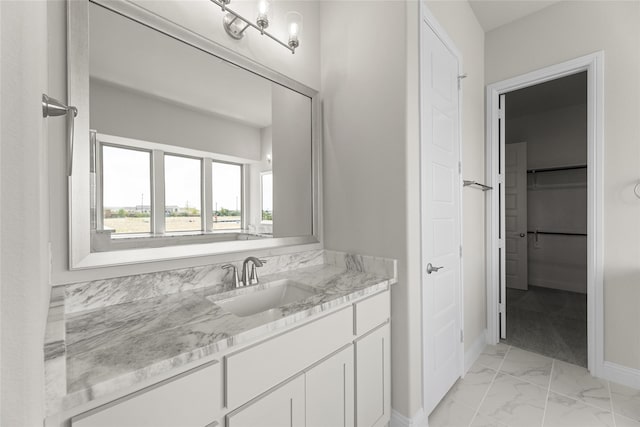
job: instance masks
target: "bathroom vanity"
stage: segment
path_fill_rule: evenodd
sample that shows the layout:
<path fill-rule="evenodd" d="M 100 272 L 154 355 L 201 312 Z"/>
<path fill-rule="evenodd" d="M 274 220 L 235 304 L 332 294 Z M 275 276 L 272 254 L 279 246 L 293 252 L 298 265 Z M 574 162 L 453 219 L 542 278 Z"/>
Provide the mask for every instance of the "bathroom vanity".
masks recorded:
<path fill-rule="evenodd" d="M 286 266 L 285 256 L 266 258 L 279 272 L 263 275 L 258 285 L 234 288 L 228 283 L 215 286 L 206 286 L 125 302 L 82 310 L 82 302 L 92 301 L 100 293 L 99 284 L 89 282 L 65 287 L 64 299 L 69 305 L 64 316 L 64 353 L 57 352 L 48 365 L 47 382 L 61 384 L 63 374 L 65 386 L 48 390 L 47 426 L 229 426 L 385 426 L 390 419 L 390 285 L 396 282 L 395 261 L 350 255 L 321 250 L 303 254 L 304 263 Z M 299 298 L 268 310 L 240 313 L 221 302 L 250 297 L 284 287 L 299 287 L 307 291 Z M 212 276 L 199 271 L 195 275 L 209 280 Z M 142 287 L 152 278 L 140 277 Z M 179 271 L 173 274 L 185 276 L 189 272 Z M 61 309 L 59 300 L 51 309 Z M 207 271 L 223 271 L 217 266 Z M 132 283 L 131 275 L 122 282 Z M 225 270 L 223 279 L 231 279 Z"/>
<path fill-rule="evenodd" d="M 210 2 L 195 2 L 186 9 L 181 2 L 67 0 L 68 103 L 79 111 L 67 137 L 69 188 L 69 270 L 83 270 L 153 262 L 159 271 L 172 268 L 162 263 L 181 259 L 209 257 L 208 265 L 120 277 L 111 269 L 106 279 L 53 286 L 44 348 L 46 427 L 149 426 L 157 427 L 384 426 L 390 419 L 390 286 L 397 281 L 396 261 L 324 250 L 321 241 L 321 171 L 318 91 L 219 44 L 219 32 L 201 26 L 200 16 L 213 13 Z M 261 278 L 242 274 L 246 286 L 238 286 L 237 270 L 250 254 Z"/>

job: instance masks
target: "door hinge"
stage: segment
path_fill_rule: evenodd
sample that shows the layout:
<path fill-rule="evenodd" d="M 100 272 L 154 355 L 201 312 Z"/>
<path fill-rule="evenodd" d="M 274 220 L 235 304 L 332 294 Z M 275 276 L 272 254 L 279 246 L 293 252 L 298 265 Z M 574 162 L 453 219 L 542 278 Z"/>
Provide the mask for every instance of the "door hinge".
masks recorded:
<path fill-rule="evenodd" d="M 462 89 L 461 88 L 461 83 L 462 79 L 468 78 L 466 77 L 469 76 L 465 73 L 463 74 L 458 76 L 457 78 L 458 86 L 458 90 Z"/>
<path fill-rule="evenodd" d="M 461 174 L 462 174 L 462 165 L 460 160 L 458 163 L 458 173 Z"/>
<path fill-rule="evenodd" d="M 463 249 L 461 244 L 459 247 L 459 255 L 461 259 L 463 254 Z"/>
<path fill-rule="evenodd" d="M 505 118 L 504 110 L 503 108 L 499 108 L 498 111 L 498 119 L 502 120 L 503 119 Z"/>
<path fill-rule="evenodd" d="M 464 341 L 464 332 L 461 328 L 460 333 L 460 342 L 463 343 Z"/>

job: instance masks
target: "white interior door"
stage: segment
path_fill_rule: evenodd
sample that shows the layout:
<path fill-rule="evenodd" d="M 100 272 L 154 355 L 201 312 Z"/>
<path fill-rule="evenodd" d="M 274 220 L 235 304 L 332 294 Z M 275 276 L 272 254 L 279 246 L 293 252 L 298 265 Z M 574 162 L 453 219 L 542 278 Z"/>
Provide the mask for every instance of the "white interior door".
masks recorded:
<path fill-rule="evenodd" d="M 423 329 L 424 409 L 429 414 L 462 373 L 461 295 L 460 204 L 461 185 L 460 172 L 458 67 L 458 58 L 434 32 L 424 21 L 421 36 L 421 155 L 422 283 Z"/>
<path fill-rule="evenodd" d="M 521 142 L 512 144 L 506 144 L 505 149 L 505 215 L 506 261 L 505 265 L 506 273 L 506 287 L 524 290 L 528 289 L 527 233 L 527 142 Z"/>

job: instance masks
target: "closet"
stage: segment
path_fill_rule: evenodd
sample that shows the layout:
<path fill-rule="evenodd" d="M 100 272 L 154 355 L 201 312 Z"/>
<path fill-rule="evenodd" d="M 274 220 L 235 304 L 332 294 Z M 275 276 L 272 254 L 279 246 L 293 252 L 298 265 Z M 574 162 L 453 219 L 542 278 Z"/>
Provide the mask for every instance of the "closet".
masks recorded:
<path fill-rule="evenodd" d="M 506 97 L 505 152 L 505 202 L 507 314 L 507 343 L 535 352 L 583 366 L 587 366 L 587 317 L 586 313 L 587 277 L 587 119 L 586 73 L 580 73 L 508 93 Z"/>

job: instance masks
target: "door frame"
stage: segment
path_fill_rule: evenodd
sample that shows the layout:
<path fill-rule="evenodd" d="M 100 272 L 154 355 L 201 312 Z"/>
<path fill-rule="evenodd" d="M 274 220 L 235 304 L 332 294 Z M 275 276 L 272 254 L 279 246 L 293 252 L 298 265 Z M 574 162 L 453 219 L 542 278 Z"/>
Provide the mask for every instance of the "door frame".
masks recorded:
<path fill-rule="evenodd" d="M 443 43 L 448 50 L 456 57 L 458 64 L 458 83 L 459 87 L 458 94 L 458 153 L 460 190 L 458 194 L 459 218 L 458 230 L 460 247 L 463 243 L 463 228 L 462 171 L 462 110 L 463 92 L 460 77 L 463 73 L 463 57 L 453 41 L 422 0 L 419 4 L 420 11 L 419 36 L 419 71 L 420 99 L 419 106 L 420 128 L 420 141 L 419 148 L 421 160 L 423 151 L 423 144 L 422 97 L 422 44 L 424 25 L 428 26 Z M 422 407 L 426 409 L 426 387 L 424 363 L 425 358 L 424 353 L 426 344 L 424 322 L 425 317 L 423 300 L 424 296 L 423 281 L 427 263 L 422 252 L 424 245 L 422 240 L 423 214 L 425 207 L 425 203 L 422 186 L 420 186 L 420 237 L 421 267 L 420 278 L 422 319 L 421 324 L 421 343 L 422 355 L 421 359 L 422 373 Z M 461 333 L 461 337 L 458 347 L 458 373 L 461 378 L 465 373 L 464 328 L 463 257 L 461 251 L 460 256 L 458 291 L 458 320 Z M 420 160 L 420 176 L 426 172 L 424 166 Z"/>
<path fill-rule="evenodd" d="M 499 271 L 499 248 L 504 245 L 499 238 L 499 228 L 504 226 L 504 213 L 499 206 L 499 190 L 503 185 L 503 179 L 499 174 L 500 153 L 504 153 L 504 148 L 499 146 L 498 111 L 498 98 L 502 94 L 526 87 L 585 71 L 587 72 L 587 284 L 587 326 L 588 368 L 592 375 L 599 377 L 603 376 L 604 360 L 603 256 L 603 205 L 604 139 L 604 51 L 597 52 L 491 84 L 486 87 L 486 179 L 495 190 L 489 192 L 486 206 L 487 312 L 487 343 L 496 344 L 499 340 L 498 311 L 498 293 L 500 280 L 504 280 L 504 271 Z M 504 172 L 504 162 L 501 169 Z"/>

